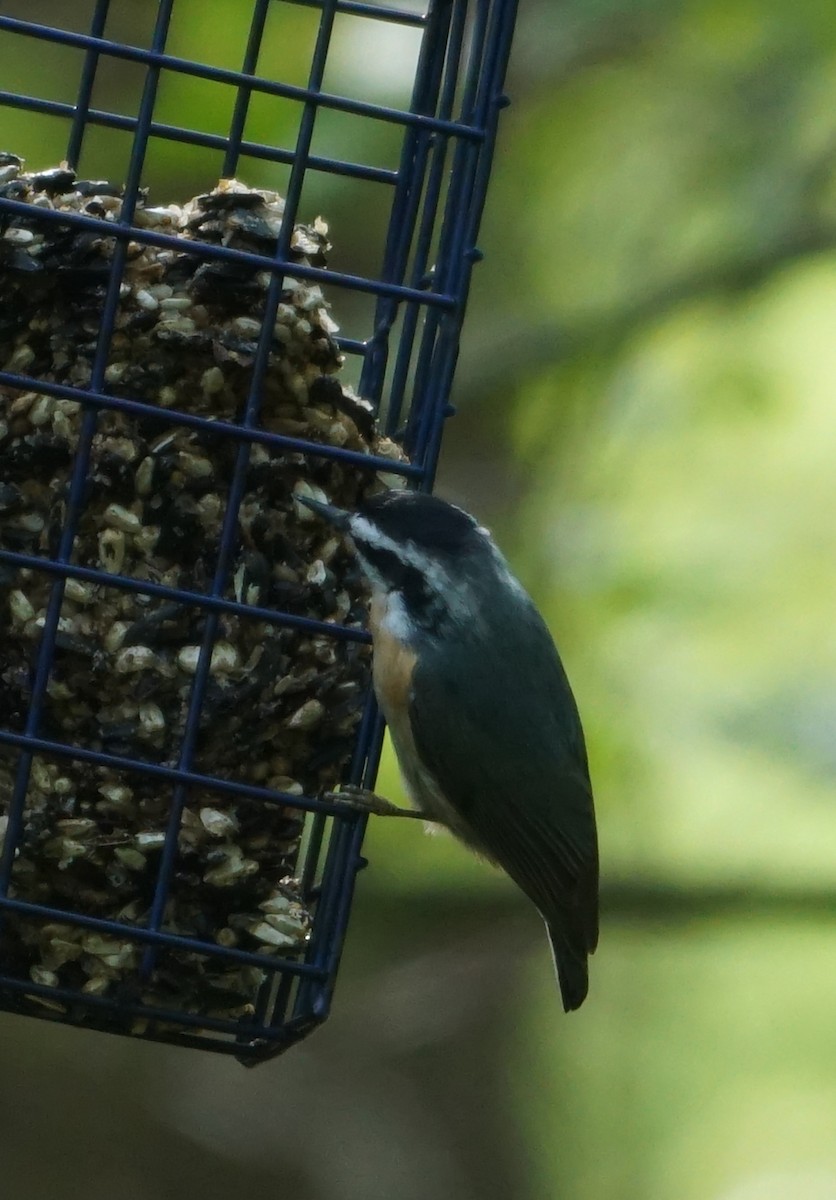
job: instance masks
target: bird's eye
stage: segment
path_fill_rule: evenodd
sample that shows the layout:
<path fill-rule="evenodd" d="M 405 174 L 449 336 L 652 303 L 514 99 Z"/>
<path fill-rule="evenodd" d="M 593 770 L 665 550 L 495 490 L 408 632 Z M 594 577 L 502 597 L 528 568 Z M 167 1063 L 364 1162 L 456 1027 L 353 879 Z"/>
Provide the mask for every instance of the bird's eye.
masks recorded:
<path fill-rule="evenodd" d="M 399 585 L 399 577 L 403 569 L 403 563 L 398 555 L 389 549 L 358 542 L 357 547 L 358 551 L 372 569 L 384 580 Z"/>
<path fill-rule="evenodd" d="M 430 593 L 425 577 L 417 567 L 404 561 L 398 554 L 387 548 L 365 544 L 358 544 L 358 550 L 369 566 L 387 585 L 401 591 L 408 606 L 414 612 L 419 612 L 429 603 Z"/>

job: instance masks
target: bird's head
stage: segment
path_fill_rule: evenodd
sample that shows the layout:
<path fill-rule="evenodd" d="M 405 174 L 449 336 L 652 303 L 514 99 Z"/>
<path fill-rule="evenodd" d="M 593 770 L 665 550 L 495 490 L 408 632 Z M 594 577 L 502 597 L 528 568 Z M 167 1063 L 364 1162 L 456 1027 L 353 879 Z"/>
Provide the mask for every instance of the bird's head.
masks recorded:
<path fill-rule="evenodd" d="M 390 606 L 398 611 L 408 626 L 418 629 L 434 629 L 450 620 L 471 620 L 480 600 L 479 591 L 489 579 L 489 572 L 506 567 L 488 532 L 463 510 L 436 497 L 421 493 L 391 490 L 368 499 L 353 513 L 297 495 L 298 501 L 350 536 L 360 563 L 375 595 L 385 596 Z"/>

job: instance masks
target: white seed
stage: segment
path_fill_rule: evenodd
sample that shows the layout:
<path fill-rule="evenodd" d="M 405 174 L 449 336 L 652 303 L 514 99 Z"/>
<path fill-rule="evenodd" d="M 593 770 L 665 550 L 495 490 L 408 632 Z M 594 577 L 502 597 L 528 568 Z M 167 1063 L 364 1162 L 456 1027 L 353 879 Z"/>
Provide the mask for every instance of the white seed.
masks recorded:
<path fill-rule="evenodd" d="M 65 594 L 67 598 L 76 603 L 83 604 L 88 604 L 94 599 L 94 586 L 86 581 L 71 578 L 67 578 L 65 585 Z"/>
<path fill-rule="evenodd" d="M 238 317 L 232 321 L 231 326 L 232 330 L 240 336 L 254 339 L 259 336 L 261 328 L 261 322 L 249 317 Z"/>
<path fill-rule="evenodd" d="M 324 297 L 320 287 L 315 285 L 313 286 L 308 285 L 298 293 L 297 305 L 302 309 L 309 312 L 315 309 L 324 307 L 325 302 Z"/>
<path fill-rule="evenodd" d="M 139 709 L 139 720 L 142 730 L 147 734 L 152 734 L 163 731 L 166 726 L 165 718 L 161 708 L 156 704 L 148 702 L 141 705 Z"/>
<path fill-rule="evenodd" d="M 162 206 L 138 207 L 135 214 L 135 222 L 138 227 L 155 228 L 179 225 L 182 218 L 182 210 L 176 205 Z"/>
<path fill-rule="evenodd" d="M 221 887 L 230 886 L 240 879 L 258 872 L 259 866 L 255 860 L 244 858 L 241 850 L 236 846 L 230 846 L 221 863 L 211 868 L 205 872 L 203 878 L 205 882 Z"/>
<path fill-rule="evenodd" d="M 35 615 L 35 610 L 25 593 L 18 589 L 14 589 L 9 595 L 9 607 L 13 620 L 22 623 L 32 619 Z"/>
<path fill-rule="evenodd" d="M 128 846 L 116 847 L 114 851 L 115 855 L 126 868 L 131 871 L 141 871 L 145 869 L 146 863 L 145 857 L 138 849 Z"/>
<path fill-rule="evenodd" d="M 112 624 L 107 630 L 104 637 L 104 647 L 111 654 L 117 652 L 122 646 L 125 637 L 131 626 L 130 622 L 118 621 Z"/>
<path fill-rule="evenodd" d="M 274 929 L 295 941 L 303 940 L 307 931 L 307 923 L 300 905 L 294 909 L 290 909 L 284 913 L 266 913 L 264 922 Z"/>
<path fill-rule="evenodd" d="M 159 305 L 162 311 L 175 313 L 186 310 L 192 307 L 193 303 L 192 299 L 188 296 L 171 296 L 160 300 Z M 194 328 L 194 322 L 190 323 Z"/>
<path fill-rule="evenodd" d="M 240 664 L 240 658 L 237 648 L 229 642 L 217 642 L 213 649 L 210 670 L 214 673 L 224 674 L 237 669 Z"/>
<path fill-rule="evenodd" d="M 30 979 L 35 983 L 42 986 L 57 987 L 59 984 L 59 977 L 55 972 L 37 964 L 33 964 L 29 970 Z"/>
<path fill-rule="evenodd" d="M 160 831 L 148 831 L 135 834 L 134 841 L 137 849 L 145 853 L 154 850 L 160 849 L 164 846 L 166 839 L 165 833 Z"/>
<path fill-rule="evenodd" d="M 47 685 L 47 692 L 52 699 L 59 700 L 68 700 L 73 698 L 73 694 L 66 684 L 51 677 Z"/>
<path fill-rule="evenodd" d="M 104 376 L 106 383 L 113 384 L 121 382 L 128 370 L 128 364 L 124 362 L 110 363 L 106 368 Z"/>
<path fill-rule="evenodd" d="M 135 461 L 138 453 L 136 445 L 129 438 L 121 436 L 112 435 L 104 438 L 102 448 L 110 453 L 114 454 L 130 463 Z"/>
<path fill-rule="evenodd" d="M 143 527 L 140 517 L 135 513 L 121 505 L 113 503 L 104 508 L 103 519 L 108 525 L 125 532 L 136 533 Z"/>
<path fill-rule="evenodd" d="M 221 516 L 224 510 L 224 503 L 221 497 L 215 493 L 206 493 L 198 502 L 198 514 L 200 519 L 208 529 Z"/>
<path fill-rule="evenodd" d="M 135 549 L 140 556 L 146 558 L 152 554 L 160 535 L 160 526 L 148 525 L 142 527 L 138 533 L 134 536 L 134 545 Z"/>
<path fill-rule="evenodd" d="M 196 672 L 200 656 L 200 646 L 185 646 L 179 652 L 177 656 L 177 662 L 181 669 L 191 674 Z"/>
<path fill-rule="evenodd" d="M 110 783 L 102 785 L 97 789 L 99 793 L 109 805 L 119 809 L 127 809 L 133 805 L 133 794 L 132 789 L 124 785 Z"/>
<path fill-rule="evenodd" d="M 22 228 L 8 228 L 3 235 L 5 240 L 19 246 L 28 245 L 34 241 L 35 236 L 33 231 Z"/>
<path fill-rule="evenodd" d="M 352 432 L 342 420 L 336 420 L 329 425 L 326 434 L 329 444 L 336 446 L 342 446 L 346 444 L 352 436 Z"/>
<path fill-rule="evenodd" d="M 101 531 L 98 536 L 99 562 L 103 569 L 108 573 L 119 574 L 124 566 L 125 554 L 125 535 L 121 529 L 112 528 Z"/>
<path fill-rule="evenodd" d="M 238 831 L 239 824 L 236 818 L 232 815 L 206 805 L 200 809 L 199 815 L 201 823 L 210 835 L 217 838 L 226 837 Z"/>
<path fill-rule="evenodd" d="M 321 586 L 327 581 L 327 571 L 324 564 L 320 559 L 316 559 L 307 570 L 306 575 L 306 581 L 313 586 Z"/>
<path fill-rule="evenodd" d="M 195 479 L 202 479 L 209 478 L 212 474 L 213 470 L 212 463 L 207 459 L 185 452 L 180 452 L 177 457 L 179 466 L 188 477 Z"/>
<path fill-rule="evenodd" d="M 53 398 L 49 396 L 39 396 L 36 401 L 32 404 L 28 414 L 30 423 L 34 426 L 39 427 L 45 425 L 50 419 L 54 410 L 55 402 Z"/>
<path fill-rule="evenodd" d="M 145 496 L 149 495 L 152 489 L 154 472 L 154 461 L 152 457 L 146 456 L 140 463 L 135 474 L 135 485 L 137 494 L 141 496 Z"/>
<path fill-rule="evenodd" d="M 135 300 L 139 306 L 148 311 L 155 311 L 159 306 L 159 301 L 149 290 L 141 289 L 135 293 Z"/>
<path fill-rule="evenodd" d="M 31 533 L 37 534 L 43 531 L 45 524 L 44 518 L 39 513 L 26 513 L 19 516 L 16 521 L 17 527 Z"/>
<path fill-rule="evenodd" d="M 113 981 L 104 975 L 98 975 L 87 980 L 83 985 L 81 989 L 82 993 L 95 996 L 104 994 L 111 986 Z"/>
<path fill-rule="evenodd" d="M 301 522 L 312 522 L 319 519 L 311 510 L 299 503 L 297 498 L 301 496 L 324 503 L 328 503 L 328 498 L 322 489 L 310 484 L 304 480 L 298 480 L 293 487 L 294 505 L 294 513 Z"/>
<path fill-rule="evenodd" d="M 278 774 L 269 777 L 266 782 L 268 787 L 274 791 L 283 792 L 289 795 L 301 796 L 305 793 L 302 784 L 285 774 Z"/>
<path fill-rule="evenodd" d="M 325 308 L 321 308 L 316 314 L 320 327 L 326 334 L 331 335 L 336 334 L 340 328 L 336 321 L 333 320 Z"/>
<path fill-rule="evenodd" d="M 210 666 L 210 671 L 214 674 L 223 674 L 235 670 L 241 663 L 237 649 L 229 642 L 217 642 L 213 648 Z M 191 674 L 196 672 L 200 655 L 200 646 L 192 645 L 181 648 L 176 660 L 181 669 Z"/>
<path fill-rule="evenodd" d="M 297 940 L 274 928 L 265 921 L 253 925 L 250 929 L 250 933 L 260 941 L 264 943 L 278 947 L 289 947 L 295 945 Z"/>
<path fill-rule="evenodd" d="M 205 371 L 201 377 L 201 388 L 204 393 L 208 395 L 216 394 L 222 391 L 225 385 L 224 375 L 221 369 L 217 366 L 213 366 Z"/>
<path fill-rule="evenodd" d="M 53 417 L 52 424 L 52 431 L 56 436 L 69 440 L 73 435 L 73 429 L 71 424 L 67 417 L 61 412 L 56 412 Z"/>
<path fill-rule="evenodd" d="M 156 654 L 151 648 L 143 646 L 130 646 L 118 651 L 114 661 L 113 668 L 119 674 L 130 674 L 149 669 L 156 664 Z"/>
<path fill-rule="evenodd" d="M 51 859 L 57 859 L 58 870 L 66 870 L 76 858 L 84 857 L 87 851 L 85 844 L 71 838 L 55 837 L 46 842 L 42 848 L 44 856 Z"/>
<path fill-rule="evenodd" d="M 59 820 L 56 824 L 65 836 L 77 838 L 89 837 L 97 828 L 97 822 L 90 818 L 82 817 L 77 818 L 66 818 Z"/>
<path fill-rule="evenodd" d="M 40 791 L 46 793 L 50 793 L 52 789 L 52 779 L 50 770 L 46 763 L 40 759 L 34 759 L 31 768 L 31 780 Z"/>
<path fill-rule="evenodd" d="M 79 943 L 69 939 L 80 931 L 56 925 L 44 926 L 44 936 L 50 938 L 42 951 L 43 965 L 49 969 L 58 969 L 67 962 L 76 960 L 82 955 L 82 949 Z M 57 933 L 48 933 L 49 930 L 55 931 L 62 930 L 64 935 Z"/>
<path fill-rule="evenodd" d="M 57 626 L 58 631 L 64 633 L 70 633 L 74 632 L 74 624 L 72 619 L 67 617 L 60 617 Z M 34 624 L 38 629 L 44 628 L 46 623 L 46 616 L 40 616 L 35 619 Z"/>
<path fill-rule="evenodd" d="M 310 699 L 300 706 L 287 722 L 287 728 L 308 731 L 320 724 L 325 714 L 325 708 L 321 701 L 314 699 Z"/>

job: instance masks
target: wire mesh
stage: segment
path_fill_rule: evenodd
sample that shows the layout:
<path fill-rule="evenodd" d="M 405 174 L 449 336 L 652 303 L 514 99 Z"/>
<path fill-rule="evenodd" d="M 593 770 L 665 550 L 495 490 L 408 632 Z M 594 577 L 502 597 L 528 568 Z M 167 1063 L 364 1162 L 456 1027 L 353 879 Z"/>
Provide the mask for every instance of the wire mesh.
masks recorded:
<path fill-rule="evenodd" d="M 38 1016 L 233 1054 L 252 1064 L 282 1051 L 324 1019 L 329 1009 L 361 852 L 363 821 L 326 801 L 201 772 L 196 749 L 221 622 L 236 615 L 363 645 L 369 636 L 351 623 L 325 623 L 269 606 L 243 604 L 228 593 L 246 474 L 253 447 L 279 449 L 369 472 L 384 469 L 423 489 L 431 486 L 449 399 L 490 167 L 516 8 L 514 0 L 431 0 L 425 5 L 334 0 L 257 0 L 238 6 L 235 28 L 209 47 L 200 31 L 230 14 L 230 6 L 182 0 L 139 6 L 113 0 L 41 6 L 5 4 L 0 26 L 5 136 L 18 139 L 12 149 L 48 163 L 63 158 L 75 171 L 124 178 L 122 209 L 106 230 L 114 242 L 89 380 L 83 386 L 29 375 L 14 363 L 1 364 L 0 387 L 8 402 L 24 392 L 81 403 L 82 417 L 60 534 L 47 553 L 32 554 L 0 537 L 0 589 L 6 597 L 13 571 L 46 572 L 52 589 L 31 665 L 28 708 L 18 724 L 0 728 L 0 747 L 16 757 L 0 866 L 0 918 L 78 927 L 142 947 L 139 980 L 158 968 L 164 954 L 180 952 L 257 969 L 261 980 L 248 1011 L 233 1018 L 149 1004 L 138 988 L 98 995 L 26 976 L 0 963 L 0 1006 Z M 112 392 L 107 375 L 128 254 L 138 245 L 172 249 L 200 260 L 270 273 L 244 410 L 221 430 L 235 457 L 214 570 L 204 589 L 184 589 L 77 562 L 72 549 L 86 501 L 91 450 L 102 413 L 119 412 L 218 437 L 216 421 Z M 152 597 L 202 613 L 200 648 L 176 761 L 156 761 L 47 735 L 43 720 L 66 588 L 74 581 Z M 33 763 L 76 762 L 151 781 L 169 796 L 165 835 L 147 912 L 141 921 L 110 920 L 16 895 L 14 875 Z M 296 875 L 315 917 L 303 956 L 279 956 L 171 932 L 164 921 L 177 865 L 180 825 L 195 790 L 303 812 L 305 824 Z M 349 330 L 336 339 L 361 396 L 371 401 L 381 429 L 403 446 L 409 459 L 399 462 L 267 430 L 261 425 L 259 408 L 276 314 L 287 275 L 323 286 Z M 136 222 L 137 206 L 147 184 L 162 192 L 173 154 L 194 156 L 194 172 L 208 184 L 219 177 L 264 178 L 285 197 L 284 216 L 271 254 L 258 254 L 197 238 L 187 243 Z M 296 215 L 336 194 L 368 209 L 370 250 L 323 267 L 301 264 L 290 250 Z M 354 742 L 348 780 L 372 786 L 382 739 L 382 724 L 369 694 Z M 395 100 L 376 91 L 372 72 L 356 71 L 358 58 L 392 53 Z M 101 235 L 102 217 L 43 206 L 37 220 Z M 0 238 L 32 211 L 10 188 L 0 187 Z M 193 100 L 204 93 L 216 128 L 198 128 Z M 355 134 L 375 127 L 371 139 Z"/>

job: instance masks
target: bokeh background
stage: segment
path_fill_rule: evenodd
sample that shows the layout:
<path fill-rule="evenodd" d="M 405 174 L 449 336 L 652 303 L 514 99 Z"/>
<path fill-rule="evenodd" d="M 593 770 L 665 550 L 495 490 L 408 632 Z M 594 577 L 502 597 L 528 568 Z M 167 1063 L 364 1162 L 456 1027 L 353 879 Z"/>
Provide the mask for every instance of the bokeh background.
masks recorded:
<path fill-rule="evenodd" d="M 362 1200 L 544 1200 L 836 1200 L 836 898 L 834 526 L 836 507 L 836 14 L 816 0 L 523 0 L 482 243 L 487 255 L 475 278 L 438 487 L 490 523 L 556 633 L 585 718 L 598 806 L 604 878 L 602 937 L 587 1005 L 568 1019 L 560 1011 L 540 920 L 510 885 L 445 837 L 426 838 L 413 823 L 373 822 L 332 1019 L 309 1041 L 254 1073 L 224 1059 L 0 1016 L 0 1189 L 12 1199 L 84 1200 Z M 399 103 L 417 52 L 409 31 L 344 19 L 326 87 Z M 329 218 L 336 268 L 376 273 L 385 211 L 337 178 L 319 175 L 307 185 L 301 215 Z M 169 50 L 221 65 L 238 66 L 251 6 L 238 0 L 181 0 Z M 0 87 L 71 99 L 82 56 L 0 33 Z M 218 155 L 157 142 L 147 165 L 153 199 L 162 204 L 207 190 L 219 173 Z M 323 113 L 314 150 L 394 166 L 398 148 L 394 128 Z M 163 87 L 161 119 L 223 133 L 232 93 L 182 78 Z M 40 168 L 61 159 L 67 131 L 60 121 L 0 108 L 0 143 Z M 260 69 L 303 83 L 317 14 L 279 4 L 282 24 Z M 97 131 L 84 152 L 83 174 L 120 179 L 129 147 L 126 133 Z M 8 0 L 6 14 L 86 29 L 89 1 Z M 142 75 L 125 63 L 103 68 L 96 104 L 132 113 Z M 156 6 L 149 0 L 115 2 L 111 36 L 145 45 Z M 287 145 L 299 115 L 266 98 L 253 107 L 252 135 Z M 349 336 L 364 329 L 365 302 L 332 294 L 335 316 Z M 282 188 L 277 169 L 251 162 L 247 182 Z M 399 799 L 396 768 L 387 754 L 379 790 Z"/>

